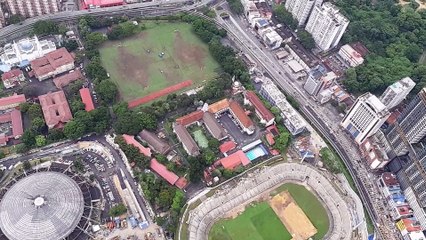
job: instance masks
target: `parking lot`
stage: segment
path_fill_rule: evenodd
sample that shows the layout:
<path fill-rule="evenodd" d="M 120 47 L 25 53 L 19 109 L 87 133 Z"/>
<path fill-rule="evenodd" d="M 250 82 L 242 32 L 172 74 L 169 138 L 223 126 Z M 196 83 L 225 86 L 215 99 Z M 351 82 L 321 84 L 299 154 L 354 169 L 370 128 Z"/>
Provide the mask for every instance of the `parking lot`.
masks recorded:
<path fill-rule="evenodd" d="M 241 128 L 238 125 L 233 118 L 231 114 L 227 113 L 225 113 L 220 116 L 218 120 L 227 131 L 228 133 L 238 145 L 243 146 L 252 142 L 259 139 L 260 137 L 260 129 L 256 126 L 255 132 L 251 135 L 247 135 L 247 134 L 242 132 Z"/>

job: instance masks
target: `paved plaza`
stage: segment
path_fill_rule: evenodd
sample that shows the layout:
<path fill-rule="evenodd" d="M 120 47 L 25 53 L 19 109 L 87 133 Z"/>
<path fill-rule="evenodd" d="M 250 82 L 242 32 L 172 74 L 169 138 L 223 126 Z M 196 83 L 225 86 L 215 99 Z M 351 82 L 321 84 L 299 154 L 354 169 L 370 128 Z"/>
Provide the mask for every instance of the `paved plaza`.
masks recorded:
<path fill-rule="evenodd" d="M 277 165 L 265 167 L 254 171 L 250 173 L 245 177 L 240 179 L 238 183 L 234 186 L 225 185 L 211 197 L 205 200 L 198 206 L 189 213 L 188 226 L 189 240 L 204 240 L 208 239 L 208 234 L 214 223 L 236 207 L 249 203 L 263 193 L 267 192 L 287 182 L 292 182 L 302 184 L 312 191 L 313 190 L 318 198 L 323 202 L 329 216 L 330 221 L 330 228 L 325 238 L 330 240 L 345 239 L 350 240 L 353 227 L 353 223 L 349 207 L 338 192 L 324 175 L 319 171 L 311 166 L 297 163 L 282 163 Z"/>

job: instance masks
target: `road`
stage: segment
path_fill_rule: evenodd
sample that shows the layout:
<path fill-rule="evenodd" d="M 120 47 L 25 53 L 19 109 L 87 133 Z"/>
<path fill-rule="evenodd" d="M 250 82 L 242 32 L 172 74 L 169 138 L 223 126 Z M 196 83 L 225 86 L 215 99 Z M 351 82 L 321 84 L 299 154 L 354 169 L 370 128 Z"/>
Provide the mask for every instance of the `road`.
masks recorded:
<path fill-rule="evenodd" d="M 392 220 L 387 217 L 384 201 L 381 197 L 379 190 L 375 182 L 376 178 L 369 172 L 365 164 L 363 164 L 362 158 L 354 142 L 340 126 L 338 118 L 326 108 L 318 105 L 296 82 L 285 70 L 269 50 L 262 50 L 263 46 L 251 32 L 247 27 L 248 24 L 243 22 L 231 14 L 229 19 L 225 20 L 217 17 L 216 22 L 228 31 L 231 38 L 238 43 L 243 53 L 248 55 L 258 63 L 272 78 L 277 84 L 300 103 L 300 110 L 305 116 L 322 134 L 332 145 L 343 160 L 354 180 L 364 204 L 375 225 L 380 238 L 388 240 L 401 239 Z"/>

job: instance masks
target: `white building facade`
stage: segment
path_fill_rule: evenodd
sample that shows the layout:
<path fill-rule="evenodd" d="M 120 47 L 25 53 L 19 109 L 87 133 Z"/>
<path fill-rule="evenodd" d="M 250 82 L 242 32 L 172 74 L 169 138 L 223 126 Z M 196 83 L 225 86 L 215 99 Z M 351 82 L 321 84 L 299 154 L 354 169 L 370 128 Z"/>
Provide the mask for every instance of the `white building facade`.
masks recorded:
<path fill-rule="evenodd" d="M 38 58 L 42 57 L 46 54 L 55 50 L 56 50 L 56 46 L 54 42 L 46 40 L 39 41 L 36 35 L 35 37 L 22 39 L 17 42 L 10 43 L 6 44 L 3 48 L 0 49 L 0 64 L 3 64 L 11 66 L 16 66 L 20 64 L 25 61 L 31 61 Z"/>
<path fill-rule="evenodd" d="M 402 79 L 389 86 L 380 97 L 381 102 L 386 105 L 388 109 L 392 109 L 398 105 L 406 98 L 410 91 L 414 88 L 416 84 L 415 83 L 411 78 L 407 77 L 406 77 Z"/>
<path fill-rule="evenodd" d="M 314 6 L 319 6 L 322 4 L 323 0 L 287 0 L 285 3 L 285 7 L 287 11 L 291 13 L 294 18 L 297 19 L 299 26 L 304 25 L 306 22 L 308 18 L 311 13 Z"/>
<path fill-rule="evenodd" d="M 341 124 L 352 136 L 358 144 L 361 144 L 366 138 L 371 136 L 376 133 L 383 124 L 387 119 L 389 117 L 390 113 L 387 108 L 377 97 L 370 93 L 365 93 L 358 98 L 349 111 L 342 120 Z"/>
<path fill-rule="evenodd" d="M 330 71 L 329 71 L 323 66 L 319 65 L 310 71 L 307 79 L 304 85 L 304 89 L 311 95 L 313 96 L 317 96 L 320 92 L 328 88 L 331 84 L 337 77 L 337 76 L 334 72 Z"/>
<path fill-rule="evenodd" d="M 323 51 L 326 51 L 334 47 L 338 44 L 344 33 L 346 29 L 349 24 L 349 20 L 344 16 L 340 13 L 338 8 L 329 2 L 325 2 L 322 6 L 315 6 L 312 11 L 305 28 L 312 36 L 315 41 L 317 46 Z"/>
<path fill-rule="evenodd" d="M 359 52 L 358 52 L 354 49 L 348 44 L 346 44 L 341 47 L 338 53 L 339 55 L 345 63 L 346 63 L 351 67 L 355 67 L 360 65 L 363 64 L 364 60 L 364 59 Z"/>

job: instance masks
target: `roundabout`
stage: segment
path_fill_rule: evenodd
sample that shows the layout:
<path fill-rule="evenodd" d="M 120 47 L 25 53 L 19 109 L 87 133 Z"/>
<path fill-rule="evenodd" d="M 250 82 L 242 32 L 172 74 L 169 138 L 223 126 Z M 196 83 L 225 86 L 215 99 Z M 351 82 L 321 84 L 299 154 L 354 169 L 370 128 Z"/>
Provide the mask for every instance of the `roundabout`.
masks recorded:
<path fill-rule="evenodd" d="M 319 171 L 311 166 L 295 163 L 281 163 L 276 165 L 264 167 L 250 172 L 237 180 L 238 182 L 231 182 L 224 185 L 219 188 L 214 195 L 206 199 L 193 209 L 189 211 L 189 217 L 186 222 L 188 225 L 188 234 L 190 240 L 205 240 L 209 238 L 209 233 L 213 225 L 228 215 L 232 211 L 250 204 L 257 200 L 260 196 L 270 192 L 286 183 L 293 183 L 301 185 L 310 190 L 318 199 L 326 210 L 329 221 L 329 229 L 323 239 L 352 239 L 352 233 L 353 223 L 349 207 L 343 198 L 328 179 Z"/>

